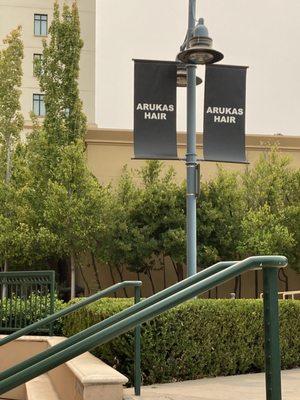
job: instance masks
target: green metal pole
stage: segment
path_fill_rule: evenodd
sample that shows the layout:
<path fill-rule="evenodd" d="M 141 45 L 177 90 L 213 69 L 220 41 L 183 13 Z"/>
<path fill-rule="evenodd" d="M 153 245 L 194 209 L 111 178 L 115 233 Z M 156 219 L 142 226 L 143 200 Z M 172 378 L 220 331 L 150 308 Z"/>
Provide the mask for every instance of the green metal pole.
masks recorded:
<path fill-rule="evenodd" d="M 266 400 L 282 400 L 281 389 L 281 365 L 280 350 L 279 327 L 278 295 L 278 268 L 275 267 L 263 268 L 264 303 L 264 318 L 265 340 L 265 359 L 266 381 Z"/>
<path fill-rule="evenodd" d="M 135 328 L 135 350 L 134 371 L 134 381 L 135 395 L 140 397 L 141 393 L 141 327 L 140 325 Z M 139 303 L 141 299 L 141 290 L 140 286 L 136 286 L 135 289 L 135 304 Z"/>
<path fill-rule="evenodd" d="M 51 275 L 50 292 L 50 315 L 53 315 L 55 312 L 55 271 L 51 271 Z M 53 336 L 54 331 L 54 327 L 53 323 L 50 324 L 49 335 L 52 336 Z"/>
<path fill-rule="evenodd" d="M 194 276 L 197 272 L 197 214 L 196 210 L 197 204 L 196 182 L 197 170 L 196 137 L 196 65 L 187 65 L 187 137 L 187 152 L 186 156 L 187 178 L 186 207 L 186 223 L 187 257 L 187 277 Z M 189 0 L 188 38 L 190 37 L 195 26 L 196 0 Z"/>

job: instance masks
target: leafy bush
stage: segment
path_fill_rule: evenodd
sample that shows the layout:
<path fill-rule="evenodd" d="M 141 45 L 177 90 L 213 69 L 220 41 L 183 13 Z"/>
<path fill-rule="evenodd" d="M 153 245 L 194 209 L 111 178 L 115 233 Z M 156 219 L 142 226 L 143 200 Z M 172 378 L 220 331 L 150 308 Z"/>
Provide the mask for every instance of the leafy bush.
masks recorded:
<path fill-rule="evenodd" d="M 174 308 L 142 326 L 142 371 L 144 384 L 149 384 L 194 379 L 209 376 L 228 375 L 262 371 L 264 367 L 263 338 L 263 309 L 261 300 L 211 300 L 197 299 Z M 300 301 L 280 301 L 282 368 L 289 368 L 300 366 Z M 63 330 L 65 335 L 70 336 L 134 304 L 132 299 L 103 299 L 98 302 L 66 317 L 63 322 Z M 131 331 L 93 350 L 94 354 L 127 376 L 133 382 L 134 333 Z"/>
<path fill-rule="evenodd" d="M 1 315 L 0 334 L 1 332 L 1 327 L 24 327 L 43 318 L 48 315 L 50 300 L 50 295 L 42 296 L 32 293 L 26 300 L 16 296 L 11 299 L 7 298 L 1 300 Z M 53 332 L 56 336 L 62 334 L 62 324 L 60 320 L 56 320 L 53 325 Z M 54 308 L 56 312 L 67 306 L 66 303 L 56 298 Z M 50 326 L 46 325 L 47 326 L 41 327 L 41 331 L 37 332 L 32 332 L 32 334 L 42 332 Z M 3 331 L 2 331 L 4 333 L 8 333 Z"/>

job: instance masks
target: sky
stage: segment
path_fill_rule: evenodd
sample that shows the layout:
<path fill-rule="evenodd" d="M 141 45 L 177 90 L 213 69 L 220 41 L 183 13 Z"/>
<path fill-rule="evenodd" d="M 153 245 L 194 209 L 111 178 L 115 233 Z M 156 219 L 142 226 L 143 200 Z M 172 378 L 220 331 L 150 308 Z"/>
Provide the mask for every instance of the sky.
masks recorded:
<path fill-rule="evenodd" d="M 247 89 L 246 132 L 253 134 L 271 134 L 300 135 L 300 0 L 197 0 L 197 17 L 203 17 L 214 43 L 214 48 L 222 52 L 225 56 L 221 63 L 248 66 Z M 96 0 L 97 6 L 96 81 L 96 122 L 100 128 L 133 129 L 133 58 L 161 60 L 174 60 L 184 39 L 187 27 L 188 11 L 188 0 Z M 178 89 L 178 108 L 177 123 L 178 131 L 186 131 L 186 89 Z M 197 86 L 197 132 L 203 132 L 203 105 L 204 85 Z M 198 67 L 197 75 L 204 78 L 204 67 Z"/>

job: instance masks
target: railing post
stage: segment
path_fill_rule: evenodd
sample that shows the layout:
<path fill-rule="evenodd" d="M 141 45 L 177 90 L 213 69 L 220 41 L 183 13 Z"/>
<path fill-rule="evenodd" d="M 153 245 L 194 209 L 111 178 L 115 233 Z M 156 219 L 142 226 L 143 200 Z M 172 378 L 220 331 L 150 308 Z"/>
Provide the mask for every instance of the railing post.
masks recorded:
<path fill-rule="evenodd" d="M 50 315 L 53 315 L 55 312 L 55 271 L 51 271 L 50 280 Z M 53 336 L 54 332 L 54 325 L 55 324 L 51 323 L 49 329 L 49 335 L 52 336 Z"/>
<path fill-rule="evenodd" d="M 278 295 L 278 269 L 274 267 L 263 268 L 264 305 L 264 319 L 265 341 L 265 360 L 266 382 L 266 400 L 281 400 L 281 365 L 280 350 L 279 327 Z"/>
<path fill-rule="evenodd" d="M 141 393 L 141 327 L 140 325 L 135 328 L 135 344 L 134 365 L 134 381 L 135 395 L 140 397 Z M 135 289 L 135 304 L 139 303 L 141 298 L 141 290 L 140 286 L 136 286 Z"/>

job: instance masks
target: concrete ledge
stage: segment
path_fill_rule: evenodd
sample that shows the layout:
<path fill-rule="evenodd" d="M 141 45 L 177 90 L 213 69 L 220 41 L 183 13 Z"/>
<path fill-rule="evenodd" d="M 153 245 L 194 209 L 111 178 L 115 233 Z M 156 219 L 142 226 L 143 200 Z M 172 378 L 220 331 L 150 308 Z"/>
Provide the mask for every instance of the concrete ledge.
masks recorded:
<path fill-rule="evenodd" d="M 128 379 L 117 371 L 87 352 L 50 371 L 46 374 L 27 383 L 28 387 L 30 386 L 30 399 L 45 400 L 55 398 L 55 394 L 62 400 L 93 400 L 98 398 L 102 400 L 122 400 L 123 396 L 123 385 L 127 383 Z M 49 347 L 59 343 L 67 339 L 60 337 L 31 336 L 25 336 L 0 348 L 0 361 L 5 360 L 5 362 L 0 362 L 0 370 L 3 370 L 28 358 L 33 355 L 38 353 Z M 26 386 L 23 385 L 8 393 L 6 397 L 17 400 L 26 400 Z M 45 393 L 41 388 L 45 387 Z"/>
<path fill-rule="evenodd" d="M 27 359 L 44 350 L 49 346 L 47 342 L 44 337 L 40 336 L 25 336 L 22 338 L 20 338 L 12 342 L 6 344 L 0 347 L 0 371 L 3 371 Z M 21 385 L 5 394 L 2 394 L 3 398 L 6 398 L 14 400 L 21 400 L 26 399 L 26 390 L 25 385 Z M 6 335 L 0 335 L 0 339 L 6 337 Z"/>
<path fill-rule="evenodd" d="M 117 371 L 106 364 L 91 354 L 87 352 L 79 356 L 52 370 L 48 373 L 51 379 L 52 383 L 60 398 L 64 400 L 93 400 L 98 398 L 102 400 L 122 400 L 123 396 L 123 385 L 127 383 L 128 379 Z M 67 339 L 61 337 L 47 337 L 48 346 L 53 346 Z"/>
<path fill-rule="evenodd" d="M 68 367 L 77 378 L 79 380 L 85 385 L 102 384 L 120 384 L 125 385 L 128 381 L 128 379 L 120 373 L 103 362 L 88 352 L 87 352 L 67 362 L 66 364 Z M 55 337 L 51 338 L 48 338 L 48 342 L 51 347 L 65 340 L 65 338 L 59 337 Z"/>

